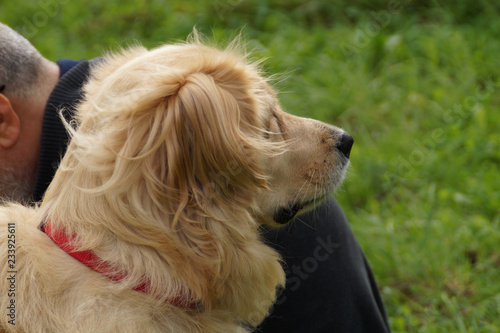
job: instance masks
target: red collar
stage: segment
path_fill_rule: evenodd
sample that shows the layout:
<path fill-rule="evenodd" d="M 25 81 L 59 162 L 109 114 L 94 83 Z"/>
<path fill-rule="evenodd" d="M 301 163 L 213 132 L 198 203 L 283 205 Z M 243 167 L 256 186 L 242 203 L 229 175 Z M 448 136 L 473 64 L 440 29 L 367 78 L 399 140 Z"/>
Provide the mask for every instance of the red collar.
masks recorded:
<path fill-rule="evenodd" d="M 114 281 L 119 282 L 127 277 L 127 272 L 125 271 L 117 273 L 113 273 L 109 264 L 105 262 L 92 251 L 90 250 L 81 251 L 75 250 L 74 241 L 73 243 L 74 237 L 68 237 L 64 231 L 52 229 L 50 222 L 48 220 L 42 222 L 39 227 L 41 231 L 47 234 L 51 240 L 65 252 L 78 261 L 95 271 L 105 276 Z M 180 308 L 193 309 L 197 308 L 197 304 L 181 298 L 182 297 L 174 297 L 176 298 L 166 300 L 171 304 Z M 146 281 L 135 287 L 132 289 L 138 291 L 148 294 L 150 289 L 150 281 Z"/>

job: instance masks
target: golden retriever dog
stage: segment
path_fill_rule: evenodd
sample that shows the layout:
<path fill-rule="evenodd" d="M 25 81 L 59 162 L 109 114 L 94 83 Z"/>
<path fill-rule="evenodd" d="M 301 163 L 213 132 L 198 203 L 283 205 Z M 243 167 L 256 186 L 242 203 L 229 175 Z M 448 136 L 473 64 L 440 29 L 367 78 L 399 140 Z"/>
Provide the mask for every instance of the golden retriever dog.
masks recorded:
<path fill-rule="evenodd" d="M 278 226 L 288 223 L 295 215 L 313 207 L 341 183 L 348 165 L 352 138 L 341 129 L 316 121 L 287 114 L 281 109 L 275 93 L 256 62 L 252 62 L 238 41 L 224 48 L 209 46 L 195 36 L 186 43 L 166 45 L 150 50 L 137 46 L 107 57 L 95 69 L 84 89 L 86 98 L 78 107 L 75 123 L 67 125 L 73 139 L 41 204 L 33 208 L 5 203 L 0 209 L 1 331 L 12 332 L 249 332 L 263 320 L 276 298 L 277 289 L 284 287 L 285 277 L 278 253 L 262 241 L 258 228 L 263 224 Z"/>

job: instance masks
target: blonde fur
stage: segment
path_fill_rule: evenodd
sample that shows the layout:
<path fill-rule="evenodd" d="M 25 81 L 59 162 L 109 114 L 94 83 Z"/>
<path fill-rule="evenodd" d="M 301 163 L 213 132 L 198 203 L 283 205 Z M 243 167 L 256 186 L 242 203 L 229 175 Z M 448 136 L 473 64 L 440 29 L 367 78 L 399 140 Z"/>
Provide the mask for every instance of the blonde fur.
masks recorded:
<path fill-rule="evenodd" d="M 292 145 L 299 137 L 285 137 L 309 129 L 320 136 L 334 128 L 321 123 L 287 115 L 280 109 L 274 93 L 256 65 L 248 61 L 237 42 L 224 50 L 203 45 L 195 35 L 188 43 L 162 46 L 152 50 L 136 47 L 106 57 L 85 87 L 85 100 L 78 108 L 75 131 L 68 125 L 72 140 L 40 207 L 32 208 L 11 204 L 0 207 L 0 230 L 1 308 L 6 309 L 11 299 L 15 299 L 16 309 L 15 327 L 8 323 L 9 317 L 0 316 L 0 329 L 10 332 L 243 332 L 261 322 L 276 298 L 276 289 L 284 285 L 285 278 L 278 253 L 261 241 L 258 231 L 260 223 L 272 223 L 272 210 L 291 198 L 309 199 L 327 194 L 340 182 L 338 173 L 345 169 L 334 152 L 328 158 L 328 168 L 316 166 L 326 185 L 316 186 L 308 179 L 297 181 L 299 188 L 282 190 L 283 170 L 296 173 L 307 166 L 302 158 L 294 162 L 297 152 Z M 37 226 L 45 218 L 54 228 L 75 236 L 79 250 L 91 249 L 116 272 L 128 272 L 127 279 L 117 283 L 79 263 L 55 245 Z M 15 298 L 6 297 L 4 291 L 9 289 L 7 252 L 8 222 L 15 226 Z M 178 298 L 199 304 L 196 310 L 170 305 L 169 300 Z M 151 284 L 149 292 L 144 294 L 131 289 L 145 281 Z M 263 203 L 265 196 L 276 198 Z M 283 163 L 292 163 L 292 170 Z M 277 125 L 273 117 L 281 119 Z"/>

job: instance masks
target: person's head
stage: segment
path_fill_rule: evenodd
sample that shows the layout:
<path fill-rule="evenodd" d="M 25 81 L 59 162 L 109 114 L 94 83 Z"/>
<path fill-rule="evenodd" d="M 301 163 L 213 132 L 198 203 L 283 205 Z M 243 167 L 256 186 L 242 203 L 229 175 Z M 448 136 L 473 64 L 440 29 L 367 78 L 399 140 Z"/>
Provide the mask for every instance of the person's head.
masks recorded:
<path fill-rule="evenodd" d="M 26 200 L 30 197 L 34 187 L 36 174 L 43 113 L 49 95 L 57 81 L 59 70 L 57 65 L 44 58 L 30 42 L 6 25 L 0 23 L 0 86 L 1 90 L 0 95 L 0 199 Z"/>

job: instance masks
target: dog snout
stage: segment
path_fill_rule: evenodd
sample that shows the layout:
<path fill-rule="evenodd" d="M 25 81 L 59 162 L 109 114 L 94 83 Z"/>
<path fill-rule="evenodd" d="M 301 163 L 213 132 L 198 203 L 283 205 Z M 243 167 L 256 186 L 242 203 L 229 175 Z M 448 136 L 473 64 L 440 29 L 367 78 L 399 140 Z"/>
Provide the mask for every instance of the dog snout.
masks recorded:
<path fill-rule="evenodd" d="M 344 132 L 337 140 L 335 147 L 348 159 L 354 142 L 354 140 L 351 135 L 347 134 L 349 133 Z"/>

